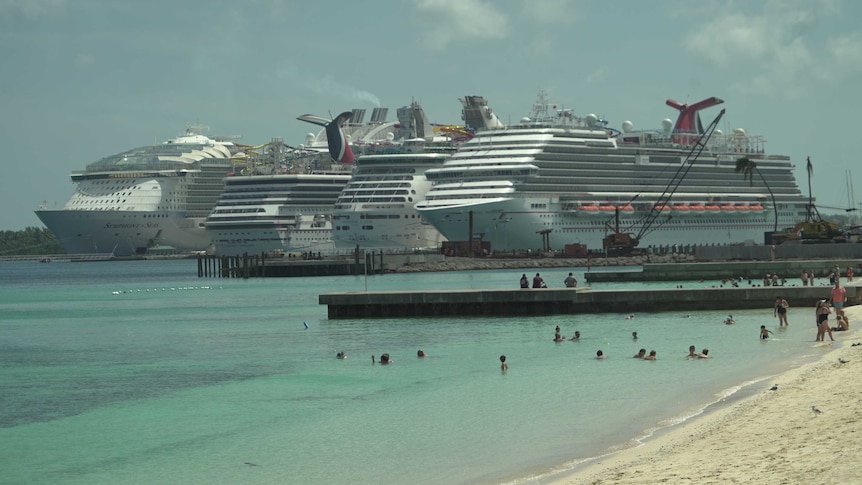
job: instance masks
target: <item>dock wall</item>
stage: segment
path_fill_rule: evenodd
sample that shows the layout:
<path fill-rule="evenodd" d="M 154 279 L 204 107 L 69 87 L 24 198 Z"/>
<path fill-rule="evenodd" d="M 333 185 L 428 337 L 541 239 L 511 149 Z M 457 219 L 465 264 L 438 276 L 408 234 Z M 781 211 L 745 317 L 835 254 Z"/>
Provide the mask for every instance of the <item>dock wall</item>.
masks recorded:
<path fill-rule="evenodd" d="M 829 298 L 830 286 L 814 287 L 763 287 L 735 288 L 596 290 L 590 288 L 556 289 L 480 290 L 328 293 L 319 295 L 319 304 L 327 305 L 329 319 L 370 318 L 497 316 L 650 312 L 716 310 L 733 310 L 756 308 L 772 308 L 776 298 L 781 295 L 793 307 L 813 308 L 817 300 Z M 858 303 L 856 287 L 846 286 L 849 305 Z"/>

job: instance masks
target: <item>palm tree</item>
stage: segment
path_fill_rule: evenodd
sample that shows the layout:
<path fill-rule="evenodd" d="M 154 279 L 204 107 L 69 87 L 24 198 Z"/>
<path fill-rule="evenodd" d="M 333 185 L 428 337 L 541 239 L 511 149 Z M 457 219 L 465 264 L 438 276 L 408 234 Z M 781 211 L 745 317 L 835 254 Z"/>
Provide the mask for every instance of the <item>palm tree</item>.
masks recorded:
<path fill-rule="evenodd" d="M 753 177 L 755 173 L 757 174 L 764 184 L 768 191 L 772 200 L 772 204 L 774 211 L 775 218 L 774 227 L 774 232 L 777 232 L 777 225 L 778 213 L 774 195 L 771 189 L 762 174 L 758 169 L 756 163 L 747 157 L 742 157 L 737 160 L 735 170 L 736 173 L 742 173 L 745 179 L 749 180 L 751 185 L 753 185 Z"/>

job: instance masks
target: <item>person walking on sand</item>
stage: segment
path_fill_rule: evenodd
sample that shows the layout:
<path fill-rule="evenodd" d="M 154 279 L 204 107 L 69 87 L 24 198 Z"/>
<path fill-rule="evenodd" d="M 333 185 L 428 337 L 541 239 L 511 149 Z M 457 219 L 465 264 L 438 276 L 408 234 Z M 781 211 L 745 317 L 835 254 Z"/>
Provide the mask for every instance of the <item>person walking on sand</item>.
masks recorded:
<path fill-rule="evenodd" d="M 787 318 L 787 309 L 789 306 L 788 302 L 780 296 L 776 298 L 774 305 L 774 316 L 778 317 L 780 326 L 788 325 Z"/>

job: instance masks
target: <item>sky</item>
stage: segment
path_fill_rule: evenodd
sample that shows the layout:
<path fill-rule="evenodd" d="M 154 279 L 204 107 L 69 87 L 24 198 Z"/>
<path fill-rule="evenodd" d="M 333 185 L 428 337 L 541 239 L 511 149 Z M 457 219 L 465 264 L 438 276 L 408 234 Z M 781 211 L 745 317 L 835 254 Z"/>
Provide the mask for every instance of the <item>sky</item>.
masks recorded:
<path fill-rule="evenodd" d="M 860 149 L 852 139 L 862 101 L 862 2 L 835 0 L 736 1 L 722 0 L 644 2 L 637 0 L 404 0 L 400 1 L 178 0 L 0 0 L 0 144 L 5 172 L 0 178 L 0 231 L 43 226 L 33 212 L 41 204 L 60 208 L 75 190 L 68 175 L 103 157 L 172 138 L 192 123 L 209 125 L 211 135 L 242 135 L 242 143 L 261 144 L 277 136 L 297 146 L 314 127 L 295 119 L 305 113 L 326 116 L 357 108 L 388 107 L 391 120 L 397 108 L 419 100 L 433 123 L 460 123 L 460 96 L 482 95 L 504 123 L 525 117 L 541 89 L 552 102 L 582 116 L 593 112 L 617 128 L 627 119 L 638 129 L 659 129 L 663 118 L 676 118 L 666 99 L 692 103 L 714 95 L 725 101 L 726 114 L 719 128 L 726 132 L 738 127 L 765 137 L 767 152 L 792 156 L 802 193 L 807 195 L 806 156 L 814 166 L 813 191 L 822 212 L 833 212 L 862 203 L 862 167 L 855 161 Z M 718 107 L 701 113 L 705 125 L 718 114 Z"/>

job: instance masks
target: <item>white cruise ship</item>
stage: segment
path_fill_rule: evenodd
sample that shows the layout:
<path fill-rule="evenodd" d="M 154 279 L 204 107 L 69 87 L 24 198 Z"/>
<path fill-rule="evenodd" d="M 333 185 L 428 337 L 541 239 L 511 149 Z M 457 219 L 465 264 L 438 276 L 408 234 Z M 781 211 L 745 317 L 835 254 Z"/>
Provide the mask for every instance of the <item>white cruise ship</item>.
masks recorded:
<path fill-rule="evenodd" d="M 361 154 L 357 160 L 356 172 L 336 202 L 333 214 L 334 227 L 333 238 L 337 248 L 389 249 L 394 250 L 437 248 L 444 240 L 439 231 L 423 219 L 415 209 L 415 204 L 423 199 L 431 184 L 424 175 L 426 170 L 440 167 L 457 147 L 477 132 L 492 126 L 503 126 L 481 98 L 476 97 L 475 105 L 482 106 L 482 116 L 465 119 L 467 126 L 432 126 L 419 103 L 414 102 L 397 110 L 397 127 L 387 141 L 353 145 Z"/>
<path fill-rule="evenodd" d="M 452 241 L 465 241 L 469 233 L 473 239 L 489 243 L 492 251 L 561 249 L 570 244 L 583 244 L 592 249 L 601 249 L 603 238 L 611 233 L 617 213 L 620 218 L 620 232 L 641 233 L 640 246 L 738 243 L 749 241 L 763 242 L 765 233 L 794 223 L 805 216 L 806 201 L 801 194 L 794 175 L 794 166 L 787 156 L 765 154 L 763 137 L 748 135 L 742 128 L 725 135 L 716 129 L 700 155 L 683 166 L 703 132 L 698 111 L 724 102 L 714 97 L 687 106 L 668 99 L 667 104 L 680 112 L 676 124 L 666 118 L 661 131 L 633 131 L 630 122 L 623 122 L 621 131 L 608 128 L 606 123 L 593 115 L 577 118 L 570 109 L 554 109 L 541 94 L 530 116 L 516 125 L 482 132 L 466 143 L 440 168 L 426 171 L 426 176 L 433 184 L 424 201 L 417 202 L 417 211 Z M 746 157 L 755 163 L 767 186 L 756 176 L 751 181 L 735 171 L 738 158 Z M 686 173 L 668 200 L 664 195 L 681 166 Z M 661 212 L 651 225 L 643 224 L 656 209 Z"/>
<path fill-rule="evenodd" d="M 202 134 L 202 127 L 190 127 L 185 134 L 159 145 L 142 147 L 104 158 L 88 165 L 84 171 L 73 173 L 71 177 L 77 189 L 62 209 L 49 209 L 43 206 L 35 214 L 58 239 L 68 254 L 97 253 L 111 253 L 116 256 L 142 254 L 152 247 L 172 248 L 179 252 L 208 250 L 210 242 L 203 223 L 222 191 L 222 179 L 231 170 L 230 157 L 236 149 L 234 144 L 209 138 Z"/>
<path fill-rule="evenodd" d="M 307 114 L 296 119 L 324 127 L 317 135 L 308 133 L 305 144 L 298 149 L 289 148 L 279 139 L 246 155 L 245 168 L 224 179 L 224 192 L 206 222 L 206 229 L 211 234 L 217 255 L 312 253 L 330 254 L 336 250 L 333 238 L 332 212 L 337 198 L 352 176 L 355 165 L 354 146 L 360 149 L 393 139 L 398 127 L 397 122 L 386 122 L 387 108 L 374 108 L 370 122 L 363 122 L 365 110 L 359 109 L 342 113 L 331 120 Z"/>
<path fill-rule="evenodd" d="M 233 255 L 269 253 L 328 253 L 334 250 L 331 213 L 335 201 L 342 189 L 350 179 L 352 172 L 349 166 L 332 162 L 328 151 L 288 148 L 279 137 L 263 148 L 260 153 L 246 153 L 242 168 L 224 179 L 224 191 L 206 221 L 206 227 L 212 238 L 216 255 Z"/>

